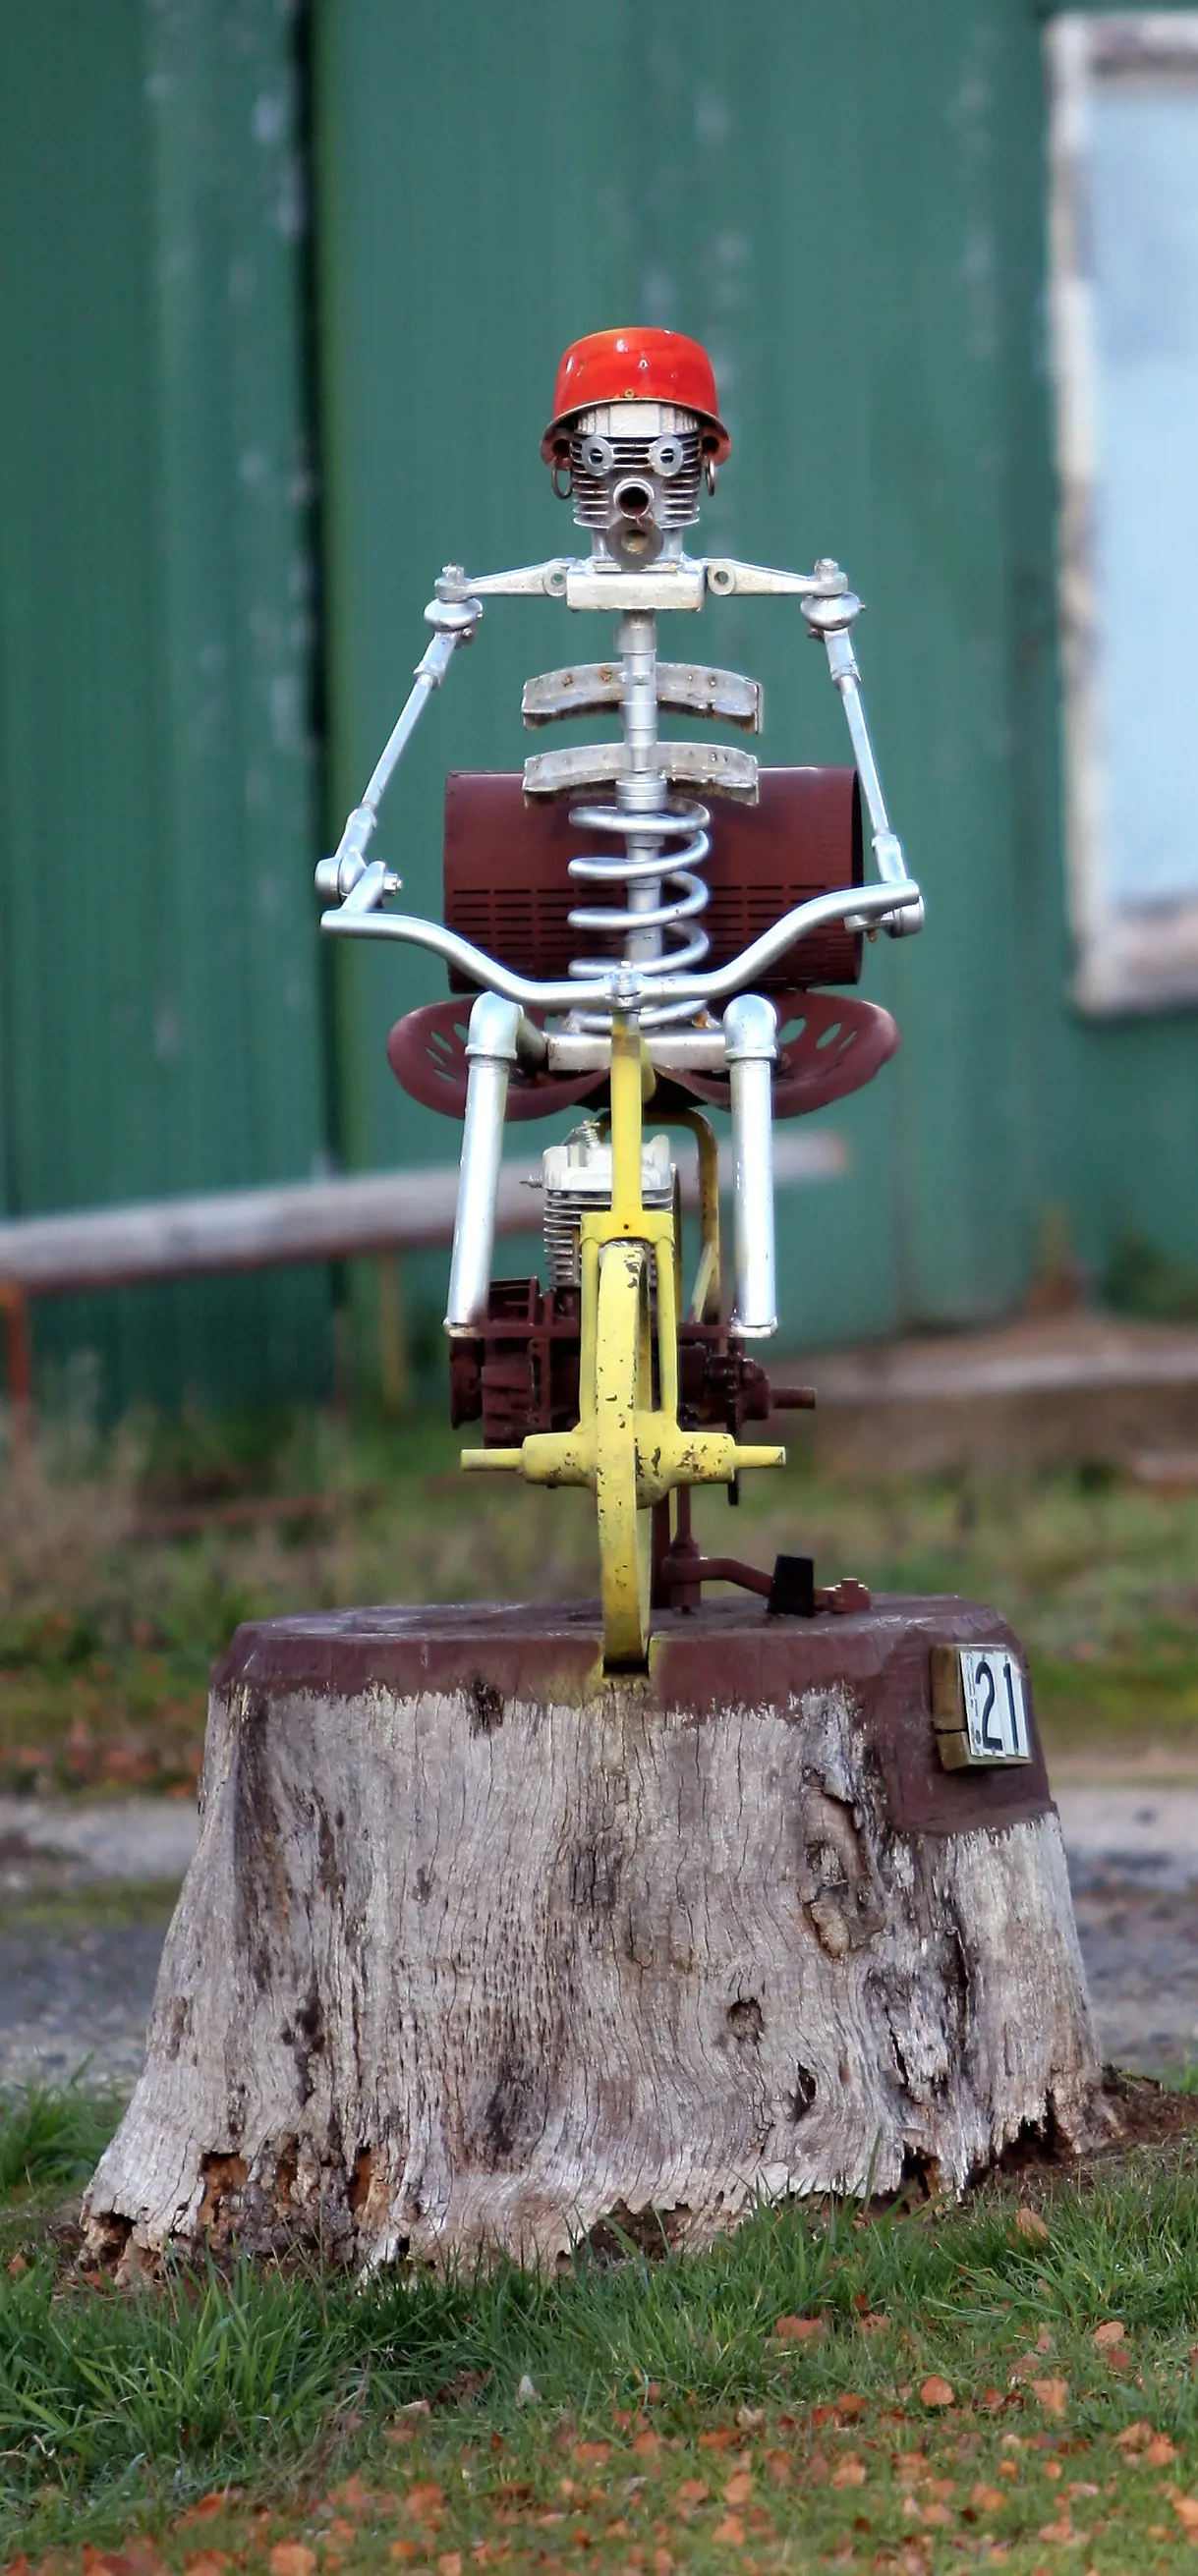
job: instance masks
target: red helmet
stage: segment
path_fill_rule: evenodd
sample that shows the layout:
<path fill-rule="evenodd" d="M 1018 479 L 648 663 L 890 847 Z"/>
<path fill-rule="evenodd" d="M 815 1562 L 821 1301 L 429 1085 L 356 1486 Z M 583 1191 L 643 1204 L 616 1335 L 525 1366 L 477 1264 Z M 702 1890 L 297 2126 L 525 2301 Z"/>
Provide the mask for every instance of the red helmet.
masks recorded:
<path fill-rule="evenodd" d="M 659 401 L 692 411 L 704 420 L 715 441 L 704 441 L 716 462 L 722 462 L 730 450 L 730 438 L 719 416 L 715 378 L 710 359 L 700 344 L 686 335 L 659 328 L 637 327 L 596 332 L 573 343 L 564 353 L 558 369 L 552 418 L 541 443 L 541 454 L 551 464 L 568 420 L 584 408 L 627 400 Z"/>

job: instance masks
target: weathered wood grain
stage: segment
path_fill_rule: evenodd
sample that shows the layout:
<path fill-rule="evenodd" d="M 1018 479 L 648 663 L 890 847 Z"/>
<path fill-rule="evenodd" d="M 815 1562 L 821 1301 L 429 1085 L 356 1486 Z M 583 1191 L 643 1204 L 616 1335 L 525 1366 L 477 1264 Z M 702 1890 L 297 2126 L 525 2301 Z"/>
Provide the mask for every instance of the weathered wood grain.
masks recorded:
<path fill-rule="evenodd" d="M 701 2244 L 764 2196 L 893 2190 L 913 2170 L 955 2193 L 1027 2128 L 1080 2147 L 1103 2129 L 1098 2065 L 1055 1811 L 957 1832 L 900 1831 L 860 1694 L 845 1682 L 798 1691 L 784 1702 L 679 1710 L 633 1680 L 552 1701 L 487 1689 L 359 1689 L 349 1696 L 234 1681 L 212 1699 L 198 1850 L 167 1939 L 141 2083 L 88 2195 L 92 2245 L 152 2249 L 213 2230 L 261 2253 L 305 2239 L 347 2260 L 442 2259 L 500 2243 L 522 2260 L 551 2259 L 614 2215 L 625 2225 L 652 2212 L 671 2243 Z"/>

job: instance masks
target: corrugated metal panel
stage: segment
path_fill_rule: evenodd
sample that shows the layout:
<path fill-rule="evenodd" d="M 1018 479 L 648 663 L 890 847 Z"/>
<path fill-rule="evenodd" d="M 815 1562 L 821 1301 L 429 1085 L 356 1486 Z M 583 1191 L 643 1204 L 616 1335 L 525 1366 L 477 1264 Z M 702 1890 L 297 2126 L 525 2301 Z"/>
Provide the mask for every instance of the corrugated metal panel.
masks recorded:
<path fill-rule="evenodd" d="M 1025 173 L 1038 109 L 1033 18 L 984 0 L 948 12 L 935 0 L 841 0 L 834 10 L 715 0 L 616 0 L 582 26 L 540 0 L 499 12 L 482 0 L 326 0 L 318 10 L 318 106 L 334 773 L 341 808 L 358 792 L 421 648 L 420 609 L 443 557 L 481 566 L 536 557 L 564 541 L 536 451 L 558 351 L 577 332 L 634 315 L 692 330 L 712 346 L 736 444 L 705 526 L 709 546 L 795 563 L 829 550 L 846 561 L 870 608 L 858 632 L 869 697 L 896 815 L 932 904 L 924 940 L 871 958 L 866 990 L 898 1007 L 905 1047 L 871 1092 L 828 1115 L 852 1140 L 853 1177 L 795 1196 L 783 1227 L 788 1329 L 822 1336 L 995 1311 L 1014 1296 L 1029 1261 L 1038 1191 L 1028 1085 L 1039 971 L 1018 913 L 1011 695 L 1023 608 L 1011 506 L 1031 341 L 1031 284 L 1009 267 L 1010 145 Z M 414 906 L 437 906 L 440 780 L 447 765 L 515 765 L 520 677 L 563 654 L 562 614 L 500 606 L 431 713 L 385 830 Z M 445 1151 L 445 1131 L 406 1107 L 382 1071 L 382 1035 L 393 1012 L 436 990 L 436 970 L 389 955 L 345 960 L 340 1029 L 349 1144 L 356 1159 Z M 839 717 L 795 613 L 744 603 L 706 612 L 702 651 L 765 677 L 768 758 L 840 757 Z"/>
<path fill-rule="evenodd" d="M 322 1142 L 322 1037 L 312 912 L 311 585 L 300 354 L 300 182 L 288 10 L 262 0 L 42 0 L 0 13 L 0 80 L 7 129 L 0 171 L 0 299 L 5 402 L 0 429 L 0 889 L 5 1206 L 18 1212 L 304 1174 Z M 327 1345 L 324 1275 L 297 1274 L 39 1310 L 38 1348 L 62 1361 L 91 1349 L 109 1402 L 194 1391 L 227 1402 L 320 1382 Z"/>

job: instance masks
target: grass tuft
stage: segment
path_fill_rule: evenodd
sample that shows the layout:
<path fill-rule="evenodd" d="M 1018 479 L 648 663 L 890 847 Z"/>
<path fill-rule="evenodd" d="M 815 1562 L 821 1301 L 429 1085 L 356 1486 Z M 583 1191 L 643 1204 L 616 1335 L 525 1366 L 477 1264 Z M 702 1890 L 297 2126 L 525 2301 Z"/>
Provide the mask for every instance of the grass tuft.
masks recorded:
<path fill-rule="evenodd" d="M 26 2195 L 83 2188 L 112 2133 L 121 2107 L 115 2097 L 89 2090 L 78 2082 L 60 2090 L 31 2085 L 0 2099 L 0 2207 Z"/>

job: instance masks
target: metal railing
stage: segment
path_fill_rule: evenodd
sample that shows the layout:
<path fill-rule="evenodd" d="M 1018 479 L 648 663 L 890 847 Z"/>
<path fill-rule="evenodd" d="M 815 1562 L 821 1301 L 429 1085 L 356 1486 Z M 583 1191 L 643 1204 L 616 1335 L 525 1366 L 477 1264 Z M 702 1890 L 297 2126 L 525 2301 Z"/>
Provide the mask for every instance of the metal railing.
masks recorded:
<path fill-rule="evenodd" d="M 0 1316 L 14 1443 L 27 1442 L 32 1425 L 33 1365 L 30 1304 L 39 1297 L 113 1289 L 152 1282 L 445 1247 L 453 1238 L 459 1179 L 457 1163 L 191 1196 L 0 1221 Z M 838 1177 L 847 1166 L 843 1139 L 819 1129 L 779 1139 L 775 1176 L 782 1184 Z M 530 1159 L 500 1164 L 495 1231 L 506 1238 L 540 1229 L 540 1175 Z M 698 1204 L 697 1172 L 688 1161 L 682 1173 L 683 1204 Z M 732 1166 L 723 1154 L 720 1179 L 729 1184 Z"/>

